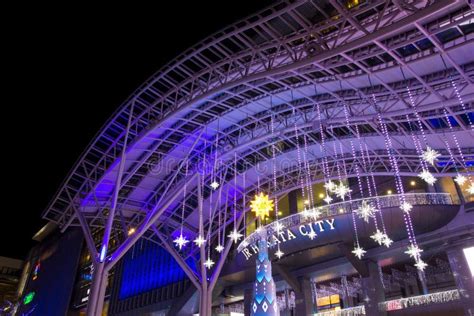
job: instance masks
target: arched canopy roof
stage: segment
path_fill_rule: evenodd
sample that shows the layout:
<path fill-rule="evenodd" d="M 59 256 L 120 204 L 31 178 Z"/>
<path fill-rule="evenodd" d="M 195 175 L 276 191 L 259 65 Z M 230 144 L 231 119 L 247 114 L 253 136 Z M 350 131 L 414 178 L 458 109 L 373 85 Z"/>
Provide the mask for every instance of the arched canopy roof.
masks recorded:
<path fill-rule="evenodd" d="M 465 2 L 452 0 L 440 1 L 362 1 L 354 7 L 350 1 L 327 0 L 280 2 L 205 39 L 162 68 L 138 89 L 116 112 L 85 151 L 45 212 L 44 217 L 59 224 L 63 228 L 79 223 L 73 212 L 78 208 L 92 227 L 103 226 L 104 213 L 110 206 L 119 169 L 122 150 L 126 145 L 123 176 L 118 197 L 120 214 L 116 227 L 133 225 L 143 219 L 146 213 L 162 206 L 172 197 L 158 221 L 170 231 L 176 228 L 180 196 L 173 192 L 187 183 L 188 195 L 187 226 L 189 230 L 196 230 L 196 220 L 191 207 L 196 204 L 196 178 L 184 174 L 185 164 L 191 169 L 206 155 L 214 154 L 214 144 L 217 137 L 219 145 L 217 155 L 221 161 L 219 173 L 229 182 L 234 181 L 233 161 L 237 156 L 239 191 L 249 194 L 255 190 L 258 174 L 263 185 L 269 185 L 272 173 L 271 146 L 276 143 L 279 186 L 273 192 L 280 194 L 297 187 L 296 144 L 295 126 L 306 136 L 313 181 L 321 181 L 320 160 L 328 156 L 330 168 L 340 158 L 350 167 L 353 163 L 348 142 L 358 130 L 368 147 L 372 171 L 379 174 L 391 173 L 377 116 L 381 116 L 387 124 L 404 175 L 418 173 L 417 157 L 410 133 L 416 127 L 407 122 L 415 120 L 414 107 L 418 110 L 429 143 L 448 158 L 444 145 L 450 122 L 465 155 L 474 152 L 473 132 L 469 122 L 474 100 L 473 11 Z M 321 152 L 318 107 L 322 111 L 321 125 L 332 126 L 324 131 L 329 149 L 336 143 L 346 155 L 336 158 L 333 151 Z M 440 174 L 449 174 L 449 165 L 438 165 L 434 170 Z M 344 106 L 350 110 L 350 125 L 345 121 Z M 269 121 L 275 116 L 275 133 L 271 134 Z"/>

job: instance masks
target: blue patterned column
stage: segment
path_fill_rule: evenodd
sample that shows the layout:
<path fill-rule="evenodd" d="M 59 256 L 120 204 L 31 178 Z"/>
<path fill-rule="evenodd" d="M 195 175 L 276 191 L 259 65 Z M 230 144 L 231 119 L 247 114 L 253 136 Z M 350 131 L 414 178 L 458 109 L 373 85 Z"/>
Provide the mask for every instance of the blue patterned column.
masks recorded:
<path fill-rule="evenodd" d="M 261 238 L 258 242 L 259 252 L 256 261 L 256 280 L 254 290 L 254 295 L 251 308 L 251 316 L 280 316 L 276 298 L 276 290 L 274 282 L 272 278 L 272 270 L 271 263 L 268 257 L 268 248 L 266 234 L 262 234 Z"/>

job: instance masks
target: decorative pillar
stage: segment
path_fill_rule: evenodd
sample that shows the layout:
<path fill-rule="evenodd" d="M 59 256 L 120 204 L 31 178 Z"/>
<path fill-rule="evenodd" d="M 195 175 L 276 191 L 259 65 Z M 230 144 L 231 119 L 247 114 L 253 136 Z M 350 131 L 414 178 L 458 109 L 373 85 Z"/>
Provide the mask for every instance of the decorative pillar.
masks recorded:
<path fill-rule="evenodd" d="M 266 233 L 263 233 L 260 240 L 258 242 L 259 252 L 256 261 L 256 277 L 253 300 L 252 302 L 250 315 L 255 316 L 278 316 L 280 315 L 276 297 L 276 290 L 272 275 L 272 269 L 271 262 L 268 257 L 268 249 Z"/>
<path fill-rule="evenodd" d="M 369 276 L 362 278 L 362 284 L 364 292 L 364 303 L 366 315 L 371 316 L 382 316 L 386 315 L 386 311 L 379 311 L 379 303 L 385 301 L 385 295 L 383 285 L 380 278 L 378 270 L 378 263 L 371 261 L 366 261 Z"/>
<path fill-rule="evenodd" d="M 307 278 L 302 278 L 299 280 L 300 286 L 300 291 L 295 291 L 295 315 L 313 315 L 314 313 L 312 293 L 310 280 Z"/>
<path fill-rule="evenodd" d="M 448 250 L 447 253 L 451 270 L 458 290 L 460 294 L 461 300 L 464 310 L 465 315 L 474 315 L 474 279 L 471 273 L 465 256 L 462 247 L 453 247 Z"/>
<path fill-rule="evenodd" d="M 96 262 L 94 265 L 93 277 L 90 289 L 89 299 L 87 309 L 87 316 L 98 316 L 102 315 L 104 301 L 108 278 L 108 272 L 105 268 L 104 262 Z"/>

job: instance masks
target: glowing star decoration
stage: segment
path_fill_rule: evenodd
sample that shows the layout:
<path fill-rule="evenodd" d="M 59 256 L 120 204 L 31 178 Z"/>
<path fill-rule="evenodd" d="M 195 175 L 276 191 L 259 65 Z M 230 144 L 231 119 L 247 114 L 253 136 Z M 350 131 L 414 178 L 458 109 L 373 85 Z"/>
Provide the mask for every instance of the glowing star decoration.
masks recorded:
<path fill-rule="evenodd" d="M 190 241 L 186 239 L 186 237 L 181 234 L 180 235 L 180 236 L 175 239 L 173 241 L 180 250 Z"/>
<path fill-rule="evenodd" d="M 235 228 L 228 236 L 230 238 L 235 242 L 237 242 L 243 235 L 236 230 Z"/>
<path fill-rule="evenodd" d="M 323 199 L 327 204 L 331 204 L 330 203 L 333 199 L 328 195 L 326 195 L 327 196 Z"/>
<path fill-rule="evenodd" d="M 371 204 L 364 200 L 359 208 L 355 210 L 356 214 L 366 222 L 368 223 L 369 222 L 369 218 L 373 217 L 376 215 L 374 213 L 377 211 Z"/>
<path fill-rule="evenodd" d="M 224 249 L 224 247 L 220 244 L 218 244 L 215 248 L 215 250 L 219 253 L 221 253 Z"/>
<path fill-rule="evenodd" d="M 215 181 L 213 181 L 210 185 L 212 189 L 216 190 L 219 186 L 219 183 Z"/>
<path fill-rule="evenodd" d="M 317 235 L 313 229 L 311 229 L 311 230 L 307 235 L 312 241 Z"/>
<path fill-rule="evenodd" d="M 474 183 L 471 183 L 467 190 L 467 191 L 469 194 L 474 195 Z"/>
<path fill-rule="evenodd" d="M 285 254 L 279 249 L 275 252 L 275 256 L 279 258 L 279 259 Z"/>
<path fill-rule="evenodd" d="M 369 237 L 378 243 L 380 245 L 382 244 L 385 237 L 385 234 L 381 232 L 381 231 L 377 229 L 375 233 L 371 236 Z"/>
<path fill-rule="evenodd" d="M 420 259 L 419 259 L 414 266 L 419 270 L 421 271 L 425 271 L 424 270 L 427 266 L 427 264 L 423 261 Z"/>
<path fill-rule="evenodd" d="M 333 181 L 330 180 L 324 184 L 324 188 L 328 190 L 328 191 L 333 193 L 335 190 L 337 186 Z"/>
<path fill-rule="evenodd" d="M 270 212 L 273 210 L 274 204 L 273 200 L 269 199 L 268 195 L 261 193 L 257 195 L 256 194 L 254 199 L 253 202 L 252 200 L 250 205 L 251 211 L 255 213 L 256 217 L 260 217 L 262 219 L 269 216 Z"/>
<path fill-rule="evenodd" d="M 204 265 L 207 269 L 211 269 L 214 264 L 215 264 L 213 260 L 212 260 L 208 257 L 206 261 L 205 260 Z"/>
<path fill-rule="evenodd" d="M 204 239 L 200 234 L 194 241 L 195 244 L 199 247 L 200 247 L 205 244 L 206 240 L 207 239 Z"/>
<path fill-rule="evenodd" d="M 285 226 L 279 222 L 277 222 L 274 227 L 277 232 L 280 232 Z"/>
<path fill-rule="evenodd" d="M 361 259 L 364 255 L 367 252 L 364 249 L 359 246 L 357 246 L 357 248 L 356 246 L 352 252 L 358 259 Z"/>
<path fill-rule="evenodd" d="M 400 209 L 404 211 L 405 213 L 409 213 L 413 208 L 413 207 L 410 203 L 406 202 L 403 202 L 400 207 Z"/>
<path fill-rule="evenodd" d="M 459 174 L 455 177 L 454 181 L 459 185 L 462 186 L 467 180 L 468 179 L 464 176 Z"/>
<path fill-rule="evenodd" d="M 345 196 L 349 194 L 349 193 L 353 191 L 347 186 L 342 183 L 340 183 L 336 188 L 334 191 L 334 192 L 336 195 L 337 196 L 343 200 L 345 200 Z"/>
<path fill-rule="evenodd" d="M 407 248 L 409 249 L 403 253 L 409 254 L 408 255 L 416 260 L 418 260 L 420 256 L 420 253 L 424 251 L 421 249 L 416 245 L 411 245 Z"/>
<path fill-rule="evenodd" d="M 387 234 L 384 234 L 384 236 L 382 242 L 387 248 L 389 248 L 393 242 L 394 241 L 390 239 Z"/>
<path fill-rule="evenodd" d="M 438 180 L 427 170 L 423 170 L 418 176 L 422 179 L 427 183 L 430 185 L 432 185 Z"/>
<path fill-rule="evenodd" d="M 434 150 L 428 146 L 426 150 L 422 153 L 421 157 L 424 161 L 429 163 L 434 166 L 434 162 L 439 158 L 437 157 L 442 156 L 435 150 Z"/>

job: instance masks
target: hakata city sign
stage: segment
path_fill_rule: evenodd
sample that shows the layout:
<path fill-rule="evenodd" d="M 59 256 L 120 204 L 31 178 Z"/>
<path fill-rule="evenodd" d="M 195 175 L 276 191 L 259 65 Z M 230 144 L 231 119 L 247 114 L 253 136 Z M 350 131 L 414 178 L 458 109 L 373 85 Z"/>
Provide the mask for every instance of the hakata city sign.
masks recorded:
<path fill-rule="evenodd" d="M 295 227 L 285 228 L 275 231 L 267 236 L 268 246 L 270 248 L 278 244 L 282 244 L 294 239 L 303 237 L 312 239 L 317 238 L 318 235 L 326 231 L 335 230 L 335 218 L 329 218 L 322 220 L 316 220 L 312 222 L 308 222 Z M 256 242 L 255 234 L 260 234 L 256 232 L 249 236 L 241 245 L 240 250 L 248 261 L 253 255 L 258 254 L 258 246 Z M 277 226 L 278 222 L 271 224 L 272 228 Z M 251 242 L 247 241 L 252 237 Z"/>

